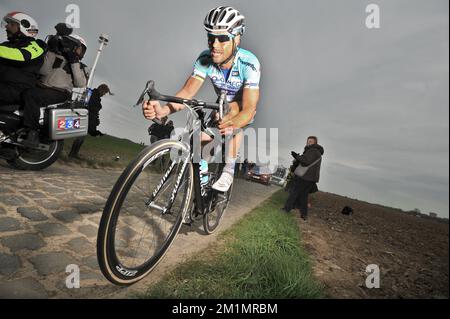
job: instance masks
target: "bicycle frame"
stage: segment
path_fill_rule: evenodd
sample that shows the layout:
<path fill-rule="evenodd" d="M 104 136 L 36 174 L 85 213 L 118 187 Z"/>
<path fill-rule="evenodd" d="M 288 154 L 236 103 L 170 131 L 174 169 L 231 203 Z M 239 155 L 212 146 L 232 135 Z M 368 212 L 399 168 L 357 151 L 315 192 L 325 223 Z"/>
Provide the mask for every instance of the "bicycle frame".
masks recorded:
<path fill-rule="evenodd" d="M 202 215 L 205 232 L 210 235 L 217 227 L 226 206 L 221 209 L 217 207 L 223 203 L 227 205 L 232 191 L 223 193 L 213 190 L 211 185 L 221 172 L 225 156 L 222 151 L 222 163 L 210 169 L 211 173 L 209 185 L 201 184 L 200 167 L 196 156 L 198 151 L 196 141 L 200 142 L 200 137 L 197 133 L 205 129 L 208 134 L 212 132 L 207 127 L 212 116 L 207 120 L 203 109 L 215 109 L 223 116 L 224 92 L 221 96 L 219 104 L 210 104 L 200 101 L 160 95 L 153 88 L 153 81 L 148 83 L 137 104 L 141 104 L 146 95 L 151 99 L 184 104 L 188 111 L 187 125 L 178 140 L 162 140 L 142 151 L 120 176 L 109 196 L 100 221 L 97 239 L 97 256 L 101 271 L 109 281 L 119 285 L 133 284 L 147 275 L 158 264 L 172 244 L 183 223 L 193 222 L 198 216 Z M 152 172 L 142 172 L 159 157 L 171 154 L 171 159 L 155 179 Z M 128 199 L 139 205 L 138 211 L 125 209 L 120 220 L 122 206 Z M 223 151 L 225 148 L 225 137 L 214 133 L 215 141 L 215 151 L 219 149 L 220 141 Z M 130 236 L 128 229 L 130 221 L 143 227 Z M 175 210 L 175 198 L 182 194 L 180 208 Z M 145 257 L 137 254 L 143 244 Z M 215 162 L 219 162 L 219 153 L 215 152 Z M 141 209 L 144 200 L 148 209 Z M 140 187 L 140 181 L 144 181 L 144 188 Z M 150 186 L 146 181 L 151 177 Z M 164 192 L 167 197 L 158 195 Z M 139 198 L 134 197 L 137 190 Z M 150 227 L 144 233 L 148 223 Z M 127 248 L 129 243 L 138 245 L 132 245 Z M 127 197 L 131 190 L 131 196 Z M 216 218 L 214 212 L 218 212 Z"/>
<path fill-rule="evenodd" d="M 161 95 L 153 89 L 154 84 L 153 81 L 149 81 L 136 105 L 142 103 L 146 94 L 151 98 L 171 102 L 181 102 L 189 111 L 185 128 L 178 140 L 183 144 L 189 153 L 189 157 L 183 160 L 183 165 L 177 177 L 168 205 L 164 207 L 157 206 L 153 201 L 159 193 L 175 167 L 176 163 L 174 160 L 166 171 L 146 204 L 149 208 L 154 208 L 160 211 L 162 215 L 170 211 L 179 189 L 181 181 L 186 169 L 187 163 L 191 162 L 193 166 L 193 171 L 194 195 L 197 212 L 201 215 L 208 213 L 207 208 L 212 199 L 212 192 L 208 192 L 208 196 L 202 196 L 200 177 L 200 172 L 199 163 L 193 162 L 194 136 L 194 132 L 197 128 L 203 131 L 203 129 L 208 129 L 205 123 L 203 108 L 219 109 L 219 119 L 223 118 L 224 107 L 226 103 L 226 91 L 222 91 L 220 95 L 218 104 L 208 104 L 204 102 L 196 100 L 186 100 L 175 97 Z M 225 161 L 225 138 L 221 135 L 222 165 Z M 167 152 L 156 155 L 149 159 L 148 164 L 163 155 Z M 143 165 L 145 167 L 149 164 Z M 154 122 L 159 123 L 159 121 Z"/>

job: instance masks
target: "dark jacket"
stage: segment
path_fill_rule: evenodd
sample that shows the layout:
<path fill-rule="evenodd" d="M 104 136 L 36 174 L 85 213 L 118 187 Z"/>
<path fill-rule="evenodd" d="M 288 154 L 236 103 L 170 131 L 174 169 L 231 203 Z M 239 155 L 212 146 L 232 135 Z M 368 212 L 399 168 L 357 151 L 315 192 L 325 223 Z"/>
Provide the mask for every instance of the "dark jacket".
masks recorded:
<path fill-rule="evenodd" d="M 173 131 L 174 127 L 173 125 L 167 125 L 154 123 L 149 127 L 148 131 L 149 135 L 152 135 L 158 138 L 159 140 L 167 138 L 170 138 L 171 132 Z"/>
<path fill-rule="evenodd" d="M 0 44 L 0 83 L 7 83 L 25 88 L 35 87 L 41 65 L 42 67 L 47 46 L 42 40 L 37 40 L 33 38 L 21 36 L 9 41 L 4 42 Z"/>
<path fill-rule="evenodd" d="M 100 124 L 99 113 L 102 108 L 101 102 L 101 98 L 98 90 L 94 89 L 88 103 L 89 118 L 88 127 L 88 133 L 91 135 L 95 136 L 97 132 L 97 126 Z"/>
<path fill-rule="evenodd" d="M 321 158 L 324 153 L 324 150 L 322 146 L 318 144 L 314 144 L 305 147 L 302 155 L 295 156 L 295 158 L 301 166 L 308 166 L 318 159 Z M 317 163 L 309 168 L 305 175 L 300 178 L 309 181 L 318 182 L 320 177 L 320 170 L 322 159 L 320 159 Z"/>

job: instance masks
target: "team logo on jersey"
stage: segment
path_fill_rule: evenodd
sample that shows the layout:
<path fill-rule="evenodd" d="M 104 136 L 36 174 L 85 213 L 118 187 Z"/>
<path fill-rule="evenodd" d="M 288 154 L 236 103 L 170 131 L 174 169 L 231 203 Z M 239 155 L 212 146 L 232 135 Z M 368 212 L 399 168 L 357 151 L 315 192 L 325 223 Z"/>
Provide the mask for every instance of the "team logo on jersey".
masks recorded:
<path fill-rule="evenodd" d="M 239 76 L 239 71 L 235 70 L 236 71 L 232 71 L 232 76 Z"/>
<path fill-rule="evenodd" d="M 252 70 L 256 72 L 257 71 L 256 67 L 252 63 L 244 61 L 239 57 L 238 59 L 239 59 L 242 64 L 252 69 Z"/>

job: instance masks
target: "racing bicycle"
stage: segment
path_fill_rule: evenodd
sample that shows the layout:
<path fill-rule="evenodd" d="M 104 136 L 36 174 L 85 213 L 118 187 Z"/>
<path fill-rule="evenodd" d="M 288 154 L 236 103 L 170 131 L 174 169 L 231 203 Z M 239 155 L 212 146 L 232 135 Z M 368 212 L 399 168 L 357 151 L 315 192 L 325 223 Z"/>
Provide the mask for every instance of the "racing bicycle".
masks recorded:
<path fill-rule="evenodd" d="M 148 81 L 136 105 L 141 105 L 146 97 L 150 100 L 156 100 L 184 104 L 188 111 L 186 125 L 178 139 L 167 139 L 161 140 L 145 148 L 126 168 L 116 182 L 107 201 L 100 221 L 97 239 L 97 256 L 100 268 L 104 276 L 111 282 L 117 285 L 131 285 L 148 275 L 162 259 L 177 236 L 182 224 L 192 225 L 197 220 L 203 220 L 203 228 L 207 235 L 216 230 L 230 201 L 233 186 L 225 193 L 212 189 L 212 185 L 221 175 L 225 161 L 225 148 L 226 138 L 212 129 L 217 120 L 222 118 L 227 109 L 226 91 L 222 91 L 217 103 L 207 103 L 199 100 L 163 95 L 157 92 L 154 87 L 154 81 Z M 195 145 L 198 132 L 203 132 L 221 141 L 219 147 L 210 152 L 208 172 L 201 171 L 199 161 L 195 159 Z M 168 158 L 162 170 L 156 170 L 152 164 L 164 157 Z M 206 111 L 211 111 L 208 117 Z"/>

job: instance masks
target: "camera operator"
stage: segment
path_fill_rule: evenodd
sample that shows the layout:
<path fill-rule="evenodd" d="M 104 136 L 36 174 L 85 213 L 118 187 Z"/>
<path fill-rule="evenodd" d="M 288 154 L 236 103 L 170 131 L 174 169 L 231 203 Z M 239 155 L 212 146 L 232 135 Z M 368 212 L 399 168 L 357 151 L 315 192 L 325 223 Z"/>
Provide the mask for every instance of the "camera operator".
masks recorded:
<path fill-rule="evenodd" d="M 24 127 L 30 128 L 27 137 L 24 141 L 24 145 L 31 147 L 36 147 L 39 143 L 39 128 L 40 108 L 53 104 L 61 103 L 71 98 L 73 87 L 80 88 L 86 87 L 88 79 L 88 73 L 85 65 L 80 62 L 86 53 L 87 47 L 86 43 L 83 38 L 75 34 L 71 34 L 72 30 L 62 23 L 56 25 L 57 35 L 48 37 L 48 51 L 45 57 L 43 65 L 40 70 L 41 77 L 36 88 L 30 89 L 24 92 L 23 96 L 24 112 Z"/>

